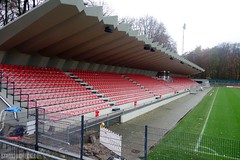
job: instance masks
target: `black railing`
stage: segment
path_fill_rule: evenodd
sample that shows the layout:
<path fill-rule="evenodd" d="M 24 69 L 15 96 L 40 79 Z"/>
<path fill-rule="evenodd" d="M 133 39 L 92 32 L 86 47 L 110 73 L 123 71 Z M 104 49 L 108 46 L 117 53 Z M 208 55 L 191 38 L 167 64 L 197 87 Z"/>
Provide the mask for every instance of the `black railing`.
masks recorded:
<path fill-rule="evenodd" d="M 6 98 L 8 98 L 8 84 L 9 78 L 10 77 L 6 76 Z"/>
<path fill-rule="evenodd" d="M 28 147 L 26 147 L 13 143 L 9 142 L 5 140 L 0 139 L 0 158 L 3 159 L 44 159 L 59 160 L 63 160 L 65 159 L 61 158 L 45 153 L 34 150 Z"/>
<path fill-rule="evenodd" d="M 2 90 L 2 81 L 3 75 L 2 71 L 0 71 L 0 93 Z"/>

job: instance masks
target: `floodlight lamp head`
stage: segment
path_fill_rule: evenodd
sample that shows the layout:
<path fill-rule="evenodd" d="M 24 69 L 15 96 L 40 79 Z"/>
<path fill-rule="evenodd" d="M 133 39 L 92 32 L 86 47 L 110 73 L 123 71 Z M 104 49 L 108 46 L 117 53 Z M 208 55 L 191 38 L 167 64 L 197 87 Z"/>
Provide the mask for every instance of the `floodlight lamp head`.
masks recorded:
<path fill-rule="evenodd" d="M 144 50 L 150 50 L 151 49 L 151 45 L 147 44 L 144 45 Z"/>
<path fill-rule="evenodd" d="M 104 31 L 108 33 L 112 33 L 112 29 L 108 26 L 106 27 L 105 27 Z"/>
<path fill-rule="evenodd" d="M 152 47 L 150 51 L 153 52 L 157 51 L 156 50 L 156 48 Z"/>

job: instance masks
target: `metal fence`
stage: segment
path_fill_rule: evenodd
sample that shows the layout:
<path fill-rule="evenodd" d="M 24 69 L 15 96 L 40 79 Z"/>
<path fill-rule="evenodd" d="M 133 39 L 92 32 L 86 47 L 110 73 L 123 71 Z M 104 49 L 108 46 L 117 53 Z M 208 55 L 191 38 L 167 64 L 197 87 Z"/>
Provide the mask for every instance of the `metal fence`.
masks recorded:
<path fill-rule="evenodd" d="M 147 126 L 144 124 L 134 124 L 129 122 L 120 124 L 120 118 L 118 114 L 114 116 L 104 117 L 99 117 L 92 119 L 85 117 L 84 121 L 81 116 L 74 119 L 65 119 L 57 121 L 48 121 L 45 117 L 37 116 L 34 118 L 26 119 L 20 123 L 25 126 L 26 131 L 24 137 L 19 141 L 26 143 L 31 143 L 30 148 L 27 146 L 7 144 L 1 137 L 0 148 L 2 159 L 6 158 L 7 156 L 17 158 L 21 156 L 26 159 L 31 156 L 37 159 L 41 159 L 52 158 L 41 152 L 43 148 L 53 151 L 48 154 L 60 153 L 58 155 L 62 155 L 79 159 L 83 158 L 86 159 L 90 158 L 95 159 L 112 159 L 109 157 L 118 157 L 114 152 L 114 147 L 108 148 L 100 143 L 100 123 L 104 122 L 106 127 L 112 132 L 121 136 L 121 158 L 130 160 L 135 159 L 147 159 L 151 160 L 164 159 L 217 159 L 221 160 L 228 159 L 240 159 L 240 141 L 238 140 L 225 139 L 220 137 L 202 136 L 200 141 L 199 138 L 199 134 L 185 132 L 171 131 L 163 129 Z M 5 127 L 9 125 L 13 125 L 13 120 L 6 118 Z M 104 137 L 109 139 L 109 143 L 113 143 L 116 139 L 109 137 Z M 21 120 L 25 117 L 19 117 Z M 36 114 L 33 117 L 35 117 L 37 112 L 32 112 Z M 27 132 L 32 134 L 26 135 Z"/>
<path fill-rule="evenodd" d="M 2 117 L 0 125 L 1 130 L 0 131 L 0 159 L 6 160 L 25 159 L 63 159 L 46 153 L 42 150 L 39 152 L 38 144 L 37 127 L 36 123 L 38 116 L 35 116 L 36 112 L 35 111 L 37 110 L 33 109 L 32 112 L 33 116 L 31 116 L 27 118 L 27 113 L 23 111 L 21 114 L 18 114 L 18 122 L 17 120 L 13 118 L 13 113 L 4 111 L 2 111 Z"/>
<path fill-rule="evenodd" d="M 153 149 L 149 151 L 148 159 L 154 159 L 152 160 L 159 159 L 213 159 L 217 159 L 221 160 L 228 159 L 239 159 L 240 157 L 240 141 L 236 140 L 226 139 L 218 137 L 214 137 L 203 135 L 200 140 L 199 138 L 199 134 L 190 133 L 174 131 L 171 131 L 165 135 Z"/>
<path fill-rule="evenodd" d="M 64 151 L 68 151 L 76 154 L 76 158 L 80 156 L 80 145 L 81 125 L 81 121 L 77 121 L 79 123 L 71 124 L 70 120 L 67 121 L 63 120 L 61 121 L 54 121 L 56 122 L 50 121 L 39 121 L 38 140 L 39 145 L 43 147 L 49 148 L 49 147 L 53 149 L 60 150 L 64 153 Z"/>
<path fill-rule="evenodd" d="M 77 158 L 84 157 L 86 160 L 86 157 L 90 157 L 94 158 L 102 156 L 104 160 L 111 156 L 111 151 L 106 148 L 100 144 L 99 139 L 100 134 L 99 131 L 101 122 L 105 122 L 106 126 L 109 126 L 118 122 L 119 122 L 119 116 L 109 116 L 105 116 L 92 119 L 85 117 L 85 121 L 81 115 L 77 118 L 72 118 L 64 119 L 56 121 L 51 121 L 47 119 L 39 119 L 38 126 L 38 139 L 39 147 L 48 148 L 52 150 L 60 151 L 61 153 Z"/>
<path fill-rule="evenodd" d="M 127 159 L 148 159 L 152 160 L 161 159 L 229 159 L 240 159 L 240 141 L 202 135 L 201 141 L 199 141 L 199 134 L 190 133 L 184 132 L 170 131 L 163 129 L 147 126 L 128 123 L 124 123 L 122 124 L 116 124 L 108 126 L 109 130 L 117 134 L 122 136 L 121 157 Z M 45 126 L 49 131 L 44 134 L 41 133 L 39 142 L 42 144 L 48 145 L 62 149 L 63 153 L 66 151 L 71 152 L 79 157 L 81 148 L 81 122 L 71 124 L 69 121 L 60 121 L 53 124 L 47 122 L 48 128 L 45 124 Z M 83 155 L 89 157 L 107 159 L 112 156 L 116 156 L 114 152 L 114 146 L 111 150 L 100 144 L 99 139 L 100 135 L 99 131 L 100 125 L 89 127 L 87 127 L 85 123 L 84 128 Z M 104 137 L 109 139 L 109 141 L 113 141 L 116 139 L 109 137 Z M 91 139 L 93 136 L 95 140 Z"/>
<path fill-rule="evenodd" d="M 47 154 L 42 152 L 36 151 L 33 149 L 29 148 L 29 146 L 27 147 L 22 146 L 18 144 L 7 142 L 9 141 L 4 140 L 0 140 L 0 159 L 3 160 L 8 160 L 25 159 L 41 159 L 58 160 L 63 160 L 63 158 L 61 158 L 51 155 Z"/>

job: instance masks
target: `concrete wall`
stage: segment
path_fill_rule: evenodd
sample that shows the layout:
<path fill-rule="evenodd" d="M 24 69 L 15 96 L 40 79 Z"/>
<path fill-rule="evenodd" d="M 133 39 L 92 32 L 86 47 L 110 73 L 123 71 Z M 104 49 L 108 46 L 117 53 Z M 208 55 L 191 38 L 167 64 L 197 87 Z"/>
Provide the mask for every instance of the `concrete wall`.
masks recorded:
<path fill-rule="evenodd" d="M 64 59 L 59 58 L 57 57 L 53 57 L 52 59 L 51 57 L 48 63 L 47 67 L 58 68 L 58 69 L 62 69 L 66 60 Z"/>
<path fill-rule="evenodd" d="M 47 67 L 48 63 L 49 63 L 50 57 L 46 57 L 39 55 L 32 55 L 28 63 L 29 66 L 36 66 L 43 67 Z"/>
<path fill-rule="evenodd" d="M 3 63 L 6 53 L 5 51 L 0 51 L 0 63 Z"/>
<path fill-rule="evenodd" d="M 140 74 L 144 74 L 150 76 L 155 76 L 156 72 L 155 71 L 151 71 L 138 69 L 116 66 L 107 65 L 103 64 L 91 63 L 83 61 L 76 61 L 72 59 L 65 59 L 57 57 L 49 57 L 43 56 L 37 53 L 35 54 L 28 54 L 22 53 L 14 49 L 15 50 L 5 51 L 0 51 L 0 63 L 4 64 L 23 65 L 33 66 L 46 67 L 52 67 L 60 69 L 64 71 L 66 71 L 69 69 L 89 70 L 94 71 L 111 72 L 115 72 L 120 74 L 123 73 Z"/>
<path fill-rule="evenodd" d="M 79 63 L 78 61 L 70 60 L 66 60 L 62 68 L 63 71 L 66 71 L 70 69 L 76 69 Z"/>
<path fill-rule="evenodd" d="M 7 52 L 6 52 L 3 60 L 2 63 L 7 64 L 23 65 L 27 65 L 31 57 L 31 55 L 26 54 L 19 52 L 16 50 L 11 50 Z"/>
<path fill-rule="evenodd" d="M 121 116 L 121 123 L 127 122 L 128 121 L 139 116 L 151 111 L 168 103 L 182 97 L 187 95 L 188 94 L 190 93 L 188 92 L 174 97 L 172 98 L 171 98 L 161 101 L 158 103 L 153 104 L 138 110 L 125 114 Z"/>
<path fill-rule="evenodd" d="M 104 72 L 108 71 L 106 70 L 108 66 L 103 64 L 100 64 L 99 67 L 99 71 Z"/>

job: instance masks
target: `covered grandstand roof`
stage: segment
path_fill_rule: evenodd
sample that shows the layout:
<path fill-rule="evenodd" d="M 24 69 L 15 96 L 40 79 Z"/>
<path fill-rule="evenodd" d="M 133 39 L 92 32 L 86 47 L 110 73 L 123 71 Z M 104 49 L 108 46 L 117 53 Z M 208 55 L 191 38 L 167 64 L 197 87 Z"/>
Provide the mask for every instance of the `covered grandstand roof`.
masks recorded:
<path fill-rule="evenodd" d="M 103 17 L 102 7 L 86 7 L 82 0 L 77 1 L 75 0 L 50 0 L 37 7 L 0 29 L 0 50 L 5 51 L 13 49 L 16 49 L 23 53 L 34 54 L 38 53 L 45 56 L 56 56 L 64 58 L 109 65 L 120 66 L 147 70 L 160 71 L 165 70 L 173 73 L 189 75 L 199 73 L 205 71 L 202 68 L 185 59 L 177 54 L 170 51 L 158 44 L 153 42 L 144 36 L 138 36 L 138 31 L 130 31 L 128 24 L 118 24 L 118 20 L 117 16 Z"/>

